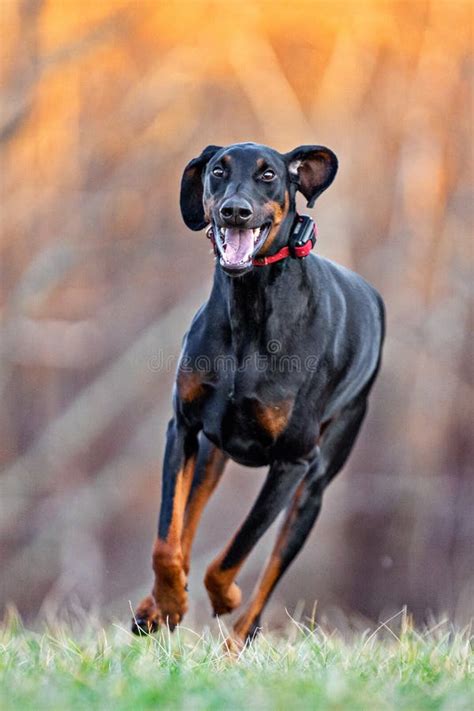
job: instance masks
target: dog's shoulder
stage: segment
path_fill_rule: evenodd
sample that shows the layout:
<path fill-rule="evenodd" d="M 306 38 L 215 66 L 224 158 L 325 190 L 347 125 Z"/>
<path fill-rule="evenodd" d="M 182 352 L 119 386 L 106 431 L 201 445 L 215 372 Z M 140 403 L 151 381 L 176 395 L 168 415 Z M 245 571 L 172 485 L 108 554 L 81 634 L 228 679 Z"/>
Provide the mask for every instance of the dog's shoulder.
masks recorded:
<path fill-rule="evenodd" d="M 311 276 L 314 283 L 318 305 L 316 316 L 318 329 L 323 329 L 327 324 L 331 324 L 331 328 L 327 330 L 328 338 L 333 336 L 337 342 L 340 335 L 344 333 L 343 344 L 348 337 L 351 345 L 362 352 L 368 349 L 375 353 L 381 349 L 385 333 L 385 310 L 382 298 L 377 290 L 359 274 L 333 261 L 318 255 L 312 255 Z"/>
<path fill-rule="evenodd" d="M 384 305 L 382 297 L 375 287 L 363 277 L 359 274 L 344 266 L 334 261 L 319 255 L 311 255 L 311 273 L 318 286 L 318 291 L 325 290 L 328 295 L 343 296 L 346 301 L 363 304 L 363 303 L 372 304 L 376 311 L 383 316 L 384 312 Z"/>

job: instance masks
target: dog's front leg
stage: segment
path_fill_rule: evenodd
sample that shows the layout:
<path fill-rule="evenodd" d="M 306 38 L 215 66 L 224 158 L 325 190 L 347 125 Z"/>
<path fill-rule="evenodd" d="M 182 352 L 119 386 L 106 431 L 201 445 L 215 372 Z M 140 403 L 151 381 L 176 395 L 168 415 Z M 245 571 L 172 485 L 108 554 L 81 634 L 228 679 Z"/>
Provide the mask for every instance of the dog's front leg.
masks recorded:
<path fill-rule="evenodd" d="M 270 526 L 287 503 L 303 478 L 304 478 L 316 454 L 312 453 L 310 457 L 293 461 L 276 461 L 271 466 L 266 479 L 257 499 L 246 519 L 223 552 L 213 561 L 206 572 L 205 583 L 215 615 L 220 615 L 230 612 L 240 604 L 241 598 L 240 590 L 234 581 L 237 574 L 247 557 L 257 542 Z"/>
<path fill-rule="evenodd" d="M 179 419 L 175 418 L 170 421 L 168 428 L 163 470 L 162 489 L 162 496 L 157 538 L 153 548 L 153 567 L 155 578 L 152 595 L 144 599 L 137 609 L 133 631 L 154 631 L 160 623 L 166 623 L 172 629 L 180 622 L 187 609 L 187 583 L 181 543 L 183 530 L 184 513 L 192 482 L 196 456 L 198 447 L 197 433 L 189 430 Z"/>

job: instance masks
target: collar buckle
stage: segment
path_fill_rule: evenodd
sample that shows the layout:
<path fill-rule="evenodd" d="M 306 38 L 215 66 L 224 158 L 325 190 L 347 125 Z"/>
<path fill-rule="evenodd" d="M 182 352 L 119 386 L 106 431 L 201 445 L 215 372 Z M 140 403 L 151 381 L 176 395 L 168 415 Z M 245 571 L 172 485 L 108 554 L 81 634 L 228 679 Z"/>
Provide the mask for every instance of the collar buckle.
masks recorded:
<path fill-rule="evenodd" d="M 252 262 L 254 266 L 264 266 L 281 260 L 290 257 L 298 259 L 302 259 L 308 255 L 316 244 L 317 238 L 317 227 L 314 221 L 310 216 L 297 214 L 293 224 L 289 239 L 289 243 L 275 254 L 264 257 L 255 257 Z"/>
<path fill-rule="evenodd" d="M 317 239 L 317 226 L 311 217 L 307 215 L 298 215 L 297 213 L 293 226 L 289 241 L 290 249 L 293 257 L 300 258 L 307 256 L 316 243 Z"/>

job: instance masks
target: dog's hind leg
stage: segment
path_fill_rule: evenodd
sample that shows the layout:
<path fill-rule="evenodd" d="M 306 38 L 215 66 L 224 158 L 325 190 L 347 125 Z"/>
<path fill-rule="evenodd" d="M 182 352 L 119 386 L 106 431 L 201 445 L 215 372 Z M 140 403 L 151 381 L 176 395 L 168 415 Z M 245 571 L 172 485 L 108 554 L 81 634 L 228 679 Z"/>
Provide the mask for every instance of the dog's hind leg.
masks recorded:
<path fill-rule="evenodd" d="M 240 590 L 234 581 L 239 570 L 254 546 L 273 522 L 308 471 L 311 459 L 301 459 L 296 461 L 288 462 L 278 461 L 272 464 L 260 493 L 249 514 L 238 531 L 224 550 L 208 567 L 205 578 L 205 582 L 214 612 L 218 616 L 231 611 L 240 604 L 241 596 Z"/>
<path fill-rule="evenodd" d="M 262 575 L 253 593 L 246 610 L 234 625 L 235 638 L 241 642 L 251 638 L 258 632 L 261 614 L 273 591 L 280 579 L 303 546 L 320 512 L 323 492 L 326 486 L 342 467 L 346 461 L 357 436 L 366 411 L 366 398 L 353 403 L 342 411 L 338 417 L 329 424 L 320 441 L 320 456 L 317 462 L 311 467 L 295 493 L 279 533 L 273 550 Z"/>
<path fill-rule="evenodd" d="M 228 458 L 223 452 L 210 442 L 202 432 L 199 437 L 199 449 L 190 494 L 186 505 L 181 543 L 183 558 L 183 567 L 187 576 L 189 572 L 192 545 L 201 516 L 204 508 L 219 482 Z"/>

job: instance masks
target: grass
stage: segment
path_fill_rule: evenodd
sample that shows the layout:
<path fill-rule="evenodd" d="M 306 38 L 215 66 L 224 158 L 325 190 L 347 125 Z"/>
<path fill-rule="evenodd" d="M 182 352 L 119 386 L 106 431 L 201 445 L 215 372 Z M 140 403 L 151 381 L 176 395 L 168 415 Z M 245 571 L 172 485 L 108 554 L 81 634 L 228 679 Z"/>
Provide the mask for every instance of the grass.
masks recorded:
<path fill-rule="evenodd" d="M 401 632 L 394 634 L 384 625 L 372 634 L 356 634 L 349 642 L 337 634 L 327 635 L 318 626 L 314 629 L 295 623 L 285 637 L 264 635 L 235 659 L 223 652 L 223 640 L 207 633 L 201 636 L 183 628 L 171 636 L 166 630 L 154 637 L 134 638 L 118 626 L 72 634 L 68 626 L 36 632 L 26 630 L 14 615 L 0 629 L 0 710 L 5 711 L 99 709 L 113 710 L 172 709 L 217 711 L 238 709 L 296 711 L 303 709 L 332 711 L 350 709 L 365 711 L 441 709 L 451 711 L 472 709 L 474 705 L 474 686 L 472 640 L 468 631 L 455 632 L 440 624 L 433 630 L 417 633 L 404 616 Z"/>

